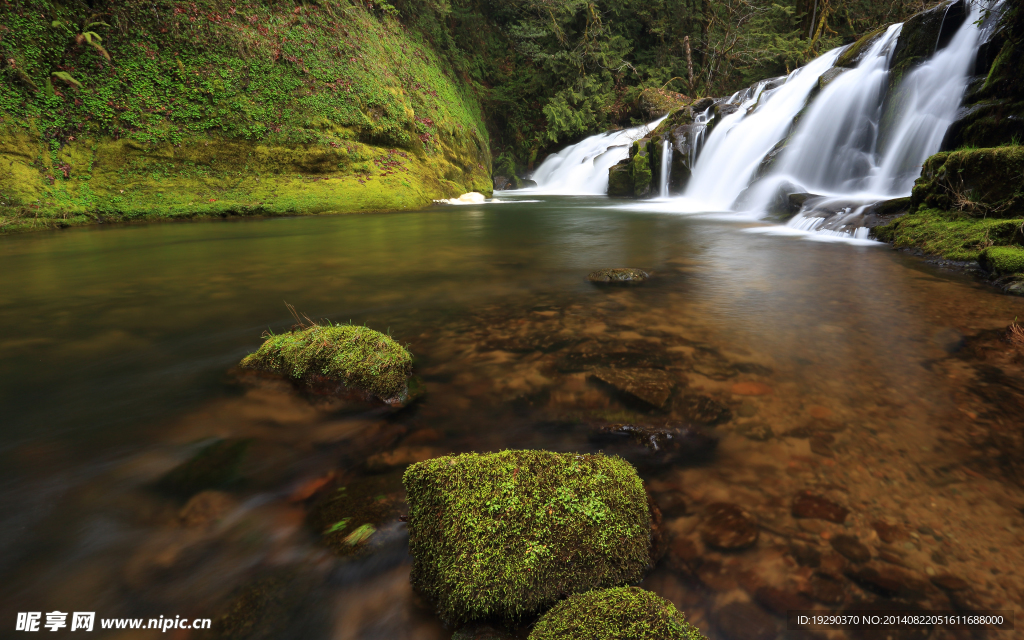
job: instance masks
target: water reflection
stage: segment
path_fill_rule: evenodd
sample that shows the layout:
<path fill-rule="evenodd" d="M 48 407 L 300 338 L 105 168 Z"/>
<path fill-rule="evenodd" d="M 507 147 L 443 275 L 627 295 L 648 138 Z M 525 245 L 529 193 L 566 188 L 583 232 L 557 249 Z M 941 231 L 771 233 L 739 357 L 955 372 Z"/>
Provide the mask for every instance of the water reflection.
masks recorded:
<path fill-rule="evenodd" d="M 692 452 L 665 463 L 637 447 L 620 448 L 637 463 L 663 512 L 664 557 L 645 584 L 674 601 L 712 638 L 773 637 L 786 607 L 840 608 L 880 599 L 891 606 L 1020 608 L 1022 603 L 1021 423 L 1024 355 L 1005 339 L 1005 327 L 1024 312 L 1024 303 L 881 248 L 809 243 L 737 231 L 736 225 L 605 208 L 606 199 L 547 198 L 545 202 L 429 210 L 423 213 L 88 229 L 1 239 L 0 267 L 9 279 L 0 298 L 0 391 L 6 426 L 0 437 L 4 611 L 96 610 L 101 616 L 196 615 L 216 617 L 229 637 L 445 638 L 450 636 L 408 588 L 404 528 L 392 517 L 403 509 L 399 473 L 410 462 L 451 452 L 535 447 L 579 451 L 609 447 L 594 432 L 619 421 L 659 428 L 668 420 L 692 428 Z M 412 348 L 428 394 L 415 408 L 395 414 L 367 412 L 301 393 L 279 381 L 229 371 L 267 328 L 288 329 L 285 299 L 309 315 L 385 328 Z M 340 559 L 320 535 L 326 490 L 366 482 L 393 508 L 371 553 Z M 186 500 L 154 489 L 156 479 L 216 439 L 248 443 L 236 484 Z M 721 502 L 737 506 L 760 532 L 750 549 L 723 549 L 709 515 Z M 588 270 L 609 266 L 636 266 L 656 274 L 640 289 L 597 289 L 584 281 Z M 818 517 L 798 517 L 797 496 L 812 495 Z M 849 511 L 840 523 L 820 516 L 834 507 Z"/>

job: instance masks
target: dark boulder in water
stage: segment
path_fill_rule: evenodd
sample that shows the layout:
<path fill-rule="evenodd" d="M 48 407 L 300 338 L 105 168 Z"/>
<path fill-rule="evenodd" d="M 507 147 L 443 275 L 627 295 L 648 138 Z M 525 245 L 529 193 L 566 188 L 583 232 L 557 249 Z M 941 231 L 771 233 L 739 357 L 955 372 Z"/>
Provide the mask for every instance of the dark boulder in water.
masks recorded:
<path fill-rule="evenodd" d="M 702 429 L 677 423 L 667 423 L 660 426 L 640 424 L 611 424 L 599 426 L 593 429 L 589 437 L 592 442 L 622 456 L 642 469 L 652 469 L 679 463 L 700 461 L 710 456 L 717 447 L 718 440 Z"/>
<path fill-rule="evenodd" d="M 593 272 L 588 275 L 588 280 L 593 283 L 600 284 L 636 284 L 646 281 L 650 276 L 646 271 L 636 268 L 611 268 L 607 269 L 601 269 Z"/>

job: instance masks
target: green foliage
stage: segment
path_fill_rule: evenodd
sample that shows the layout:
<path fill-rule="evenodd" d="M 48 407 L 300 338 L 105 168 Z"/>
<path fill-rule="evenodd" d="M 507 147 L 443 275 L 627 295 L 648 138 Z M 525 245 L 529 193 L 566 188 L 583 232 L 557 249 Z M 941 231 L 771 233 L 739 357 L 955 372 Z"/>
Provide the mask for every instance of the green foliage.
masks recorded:
<path fill-rule="evenodd" d="M 539 620 L 529 636 L 529 640 L 708 640 L 696 627 L 690 625 L 672 603 L 648 591 L 635 587 L 621 587 L 575 595 L 556 605 Z"/>
<path fill-rule="evenodd" d="M 243 359 L 239 366 L 279 373 L 297 379 L 306 379 L 310 376 L 319 375 L 353 387 L 367 390 L 383 400 L 401 395 L 406 389 L 406 383 L 412 369 L 412 356 L 409 351 L 386 335 L 362 326 L 336 324 L 314 325 L 310 327 L 278 335 L 270 335 L 258 351 Z"/>
<path fill-rule="evenodd" d="M 640 579 L 649 561 L 650 518 L 643 484 L 630 464 L 618 457 L 537 451 L 505 451 L 491 454 L 467 454 L 437 458 L 409 466 L 403 479 L 408 494 L 410 546 L 414 559 L 412 578 L 415 588 L 436 602 L 441 617 L 452 623 L 491 617 L 514 619 L 542 610 L 568 594 L 631 583 Z"/>

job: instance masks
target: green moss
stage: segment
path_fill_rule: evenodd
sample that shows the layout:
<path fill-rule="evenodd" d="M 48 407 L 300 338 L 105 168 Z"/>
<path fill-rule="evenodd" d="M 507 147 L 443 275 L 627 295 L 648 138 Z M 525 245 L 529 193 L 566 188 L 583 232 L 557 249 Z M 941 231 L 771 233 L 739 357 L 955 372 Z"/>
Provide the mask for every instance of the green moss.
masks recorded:
<path fill-rule="evenodd" d="M 931 255 L 941 256 L 948 259 L 966 261 L 979 259 L 983 250 L 992 245 L 1007 245 L 1019 241 L 1021 230 L 1024 220 L 980 219 L 935 209 L 921 208 L 914 214 L 902 217 L 887 225 L 875 228 L 876 238 L 891 243 L 898 248 L 918 248 Z"/>
<path fill-rule="evenodd" d="M 939 153 L 929 158 L 924 164 L 921 176 L 916 182 L 912 195 L 912 207 L 922 206 L 962 212 L 966 215 L 982 218 L 1009 218 L 1024 215 L 1024 148 L 1018 144 L 993 148 L 964 148 L 956 151 Z"/>
<path fill-rule="evenodd" d="M 131 0 L 110 5 L 109 27 L 97 26 L 112 63 L 88 47 L 75 47 L 68 31 L 82 24 L 81 5 L 45 2 L 34 10 L 8 6 L 0 23 L 5 58 L 0 85 L 0 232 L 133 219 L 344 212 L 402 209 L 424 206 L 433 198 L 457 196 L 468 191 L 491 192 L 489 140 L 476 94 L 422 34 L 361 5 L 335 0 L 295 7 L 260 1 L 238 6 L 203 0 L 185 6 L 166 0 L 147 3 Z M 53 92 L 41 89 L 57 65 L 83 86 L 57 86 Z M 8 65 L 30 81 L 6 83 Z"/>
<path fill-rule="evenodd" d="M 270 336 L 258 351 L 241 360 L 240 367 L 269 371 L 299 379 L 307 380 L 314 376 L 322 376 L 350 387 L 367 390 L 384 401 L 405 394 L 407 381 L 412 369 L 412 356 L 408 350 L 386 335 L 361 325 L 318 325 L 284 334 Z"/>
<path fill-rule="evenodd" d="M 512 619 L 540 611 L 567 595 L 639 581 L 649 561 L 650 515 L 642 482 L 630 464 L 618 457 L 535 451 L 506 451 L 492 454 L 466 454 L 433 459 L 410 466 L 404 477 L 410 508 L 410 548 L 414 558 L 412 580 L 414 587 L 436 602 L 440 616 L 452 623 L 492 617 Z"/>
<path fill-rule="evenodd" d="M 980 261 L 987 269 L 999 275 L 1010 274 L 1024 274 L 1024 247 L 1010 246 L 999 246 L 986 248 L 981 254 Z"/>
<path fill-rule="evenodd" d="M 630 171 L 633 183 L 634 196 L 638 198 L 642 198 L 650 195 L 652 182 L 652 172 L 649 155 L 645 144 L 649 141 L 645 139 L 634 143 L 634 152 L 631 160 Z"/>
<path fill-rule="evenodd" d="M 575 595 L 558 604 L 540 619 L 530 634 L 528 640 L 707 640 L 696 627 L 689 624 L 673 604 L 649 591 L 634 587 L 621 587 Z"/>
<path fill-rule="evenodd" d="M 228 487 L 239 480 L 239 468 L 251 441 L 247 440 L 226 439 L 217 441 L 205 447 L 191 459 L 173 469 L 158 481 L 158 488 L 165 492 L 182 497 L 187 497 L 204 490 Z"/>
<path fill-rule="evenodd" d="M 889 25 L 884 25 L 870 32 L 862 37 L 844 51 L 835 62 L 834 67 L 851 68 L 857 66 L 861 57 L 873 43 L 887 31 Z"/>

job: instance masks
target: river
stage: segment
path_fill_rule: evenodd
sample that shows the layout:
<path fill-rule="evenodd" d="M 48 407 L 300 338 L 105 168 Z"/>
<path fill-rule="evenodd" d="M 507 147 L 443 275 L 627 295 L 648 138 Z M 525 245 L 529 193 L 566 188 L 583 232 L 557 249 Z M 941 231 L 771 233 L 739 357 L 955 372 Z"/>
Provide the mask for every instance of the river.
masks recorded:
<path fill-rule="evenodd" d="M 661 424 L 685 415 L 687 398 L 708 398 L 728 413 L 718 426 L 702 426 L 691 457 L 640 469 L 661 510 L 664 556 L 643 585 L 674 601 L 711 639 L 772 638 L 785 622 L 770 612 L 784 602 L 835 608 L 868 602 L 941 608 L 1018 609 L 1024 604 L 1024 494 L 1021 471 L 1024 349 L 1006 340 L 1006 326 L 1024 314 L 1024 299 L 1004 296 L 969 277 L 876 244 L 832 243 L 746 231 L 760 223 L 621 208 L 604 197 L 502 196 L 503 202 L 391 214 L 106 226 L 0 238 L 0 350 L 0 407 L 0 561 L 3 625 L 25 611 L 96 611 L 98 617 L 221 617 L 249 602 L 251 627 L 234 620 L 228 638 L 449 638 L 448 631 L 410 591 L 403 523 L 390 523 L 394 543 L 367 557 L 337 557 L 320 543 L 301 491 L 326 475 L 350 486 L 374 485 L 402 510 L 400 474 L 409 461 L 452 452 L 531 448 L 595 452 L 591 428 L 610 422 Z M 267 330 L 285 331 L 294 323 L 284 302 L 315 319 L 366 324 L 410 345 L 426 394 L 401 413 L 362 411 L 299 393 L 284 382 L 239 375 L 233 368 Z M 157 479 L 216 437 L 250 440 L 239 482 L 218 496 L 218 517 L 196 523 L 182 513 L 183 500 L 156 490 Z M 716 551 L 701 523 L 706 506 L 735 503 L 760 525 L 757 543 L 744 551 Z M 655 369 L 673 388 L 670 400 L 657 410 L 593 376 L 622 366 Z M 844 524 L 793 517 L 793 498 L 805 490 L 850 510 Z M 637 288 L 602 288 L 586 282 L 590 270 L 619 266 L 644 268 L 654 276 Z M 871 557 L 856 561 L 859 543 Z"/>

